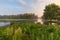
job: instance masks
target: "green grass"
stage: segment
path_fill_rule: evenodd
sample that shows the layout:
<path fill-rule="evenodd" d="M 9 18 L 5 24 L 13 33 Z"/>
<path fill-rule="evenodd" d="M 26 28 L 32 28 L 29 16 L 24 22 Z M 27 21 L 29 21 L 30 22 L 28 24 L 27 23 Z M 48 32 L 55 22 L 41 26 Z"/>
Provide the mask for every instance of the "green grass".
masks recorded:
<path fill-rule="evenodd" d="M 22 24 L 18 24 L 8 25 L 4 27 L 1 27 L 0 30 L 0 40 L 60 40 L 60 30 L 59 26 L 55 25 L 57 26 L 49 25 L 40 24 L 30 23 L 20 23 Z"/>

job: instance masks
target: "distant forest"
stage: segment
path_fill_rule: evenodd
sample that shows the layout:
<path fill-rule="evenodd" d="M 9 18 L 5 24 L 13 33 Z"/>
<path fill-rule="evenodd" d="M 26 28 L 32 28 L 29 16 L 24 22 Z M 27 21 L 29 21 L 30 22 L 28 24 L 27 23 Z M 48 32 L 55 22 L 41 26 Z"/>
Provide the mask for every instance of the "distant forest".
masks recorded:
<path fill-rule="evenodd" d="M 0 15 L 0 19 L 37 19 L 38 17 L 38 16 L 32 13 L 24 13 L 24 14 L 12 15 L 2 15 L 4 16 Z"/>

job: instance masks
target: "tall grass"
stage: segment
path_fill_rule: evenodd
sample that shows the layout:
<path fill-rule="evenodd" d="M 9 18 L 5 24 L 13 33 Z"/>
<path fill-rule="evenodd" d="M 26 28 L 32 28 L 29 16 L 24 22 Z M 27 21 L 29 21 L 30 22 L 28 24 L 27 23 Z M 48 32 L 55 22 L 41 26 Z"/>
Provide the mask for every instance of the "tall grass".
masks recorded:
<path fill-rule="evenodd" d="M 41 24 L 29 23 L 23 23 L 19 24 L 16 24 L 10 25 L 3 27 L 0 28 L 0 40 L 60 40 L 60 30 L 59 26 L 47 25 Z"/>

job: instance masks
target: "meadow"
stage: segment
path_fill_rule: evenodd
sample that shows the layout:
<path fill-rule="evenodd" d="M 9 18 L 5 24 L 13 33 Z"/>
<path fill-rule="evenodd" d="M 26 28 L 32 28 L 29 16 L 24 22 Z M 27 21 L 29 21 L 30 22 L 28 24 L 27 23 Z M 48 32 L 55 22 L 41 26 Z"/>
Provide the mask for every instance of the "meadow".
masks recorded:
<path fill-rule="evenodd" d="M 57 25 L 47 25 L 43 24 L 29 23 L 22 23 L 16 24 L 15 22 L 15 24 L 3 26 L 4 27 L 0 27 L 0 40 L 60 40 L 60 27 Z"/>

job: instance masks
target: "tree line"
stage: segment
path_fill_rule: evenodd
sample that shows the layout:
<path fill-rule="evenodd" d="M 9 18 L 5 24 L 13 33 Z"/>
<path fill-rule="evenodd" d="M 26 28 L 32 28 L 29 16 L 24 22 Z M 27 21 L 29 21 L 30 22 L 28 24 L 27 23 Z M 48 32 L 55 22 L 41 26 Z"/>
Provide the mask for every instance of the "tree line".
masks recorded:
<path fill-rule="evenodd" d="M 33 22 L 33 23 L 37 21 L 38 17 L 38 16 L 33 13 L 24 13 L 24 14 L 12 15 L 5 15 L 1 16 L 0 14 L 0 19 L 13 19 L 18 20 L 19 18 L 20 21 L 17 22 L 23 23 L 26 22 L 24 23 L 29 22 Z M 15 21 L 11 22 L 14 23 L 15 23 Z M 22 20 L 20 20 L 21 18 Z"/>
<path fill-rule="evenodd" d="M 37 19 L 39 17 L 33 13 L 24 13 L 24 14 L 12 15 L 2 15 L 4 16 L 0 15 L 0 19 Z"/>

